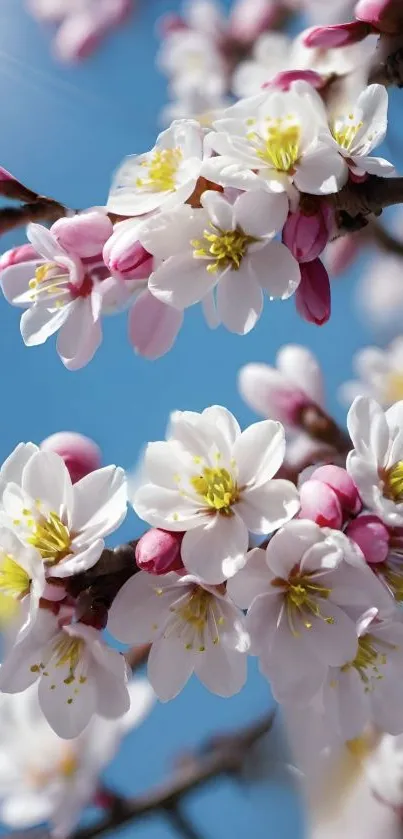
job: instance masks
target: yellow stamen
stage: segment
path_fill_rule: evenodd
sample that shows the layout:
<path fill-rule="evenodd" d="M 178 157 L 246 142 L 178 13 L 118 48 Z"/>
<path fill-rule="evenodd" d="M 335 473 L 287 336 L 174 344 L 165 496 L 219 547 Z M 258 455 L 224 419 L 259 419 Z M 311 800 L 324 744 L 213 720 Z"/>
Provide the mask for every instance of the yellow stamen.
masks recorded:
<path fill-rule="evenodd" d="M 0 591 L 4 594 L 16 598 L 21 598 L 30 591 L 30 578 L 27 572 L 9 555 L 4 555 L 0 560 Z"/>
<path fill-rule="evenodd" d="M 205 467 L 200 475 L 191 478 L 190 482 L 195 490 L 202 498 L 207 506 L 223 515 L 232 515 L 232 505 L 236 503 L 239 499 L 239 489 L 231 474 L 224 468 L 215 468 Z"/>
<path fill-rule="evenodd" d="M 287 119 L 287 121 L 280 119 L 270 123 L 267 128 L 267 135 L 263 142 L 263 147 L 257 149 L 257 154 L 260 159 L 271 166 L 278 171 L 287 173 L 292 171 L 300 155 L 300 148 L 301 130 L 299 125 L 295 123 L 288 124 L 288 119 L 293 119 L 291 114 Z M 252 142 L 256 142 L 261 145 L 262 141 L 261 137 L 255 132 L 251 132 L 248 137 Z"/>
<path fill-rule="evenodd" d="M 383 495 L 397 503 L 403 502 L 403 461 L 399 461 L 391 467 L 386 473 L 384 483 Z"/>
<path fill-rule="evenodd" d="M 68 529 L 62 522 L 59 516 L 55 512 L 50 512 L 48 519 L 42 519 L 38 522 L 31 522 L 35 533 L 26 540 L 39 551 L 42 557 L 48 564 L 56 564 L 70 554 L 71 537 Z"/>
<path fill-rule="evenodd" d="M 358 639 L 358 650 L 355 659 L 341 667 L 341 672 L 346 672 L 353 667 L 356 670 L 365 686 L 366 693 L 374 688 L 373 682 L 383 679 L 383 675 L 380 668 L 387 664 L 387 655 L 389 651 L 398 649 L 396 646 L 385 641 L 380 641 L 370 634 L 366 634 Z"/>
<path fill-rule="evenodd" d="M 155 151 L 149 159 L 142 162 L 141 166 L 147 169 L 147 178 L 136 178 L 136 187 L 142 189 L 148 189 L 154 192 L 174 191 L 176 187 L 176 182 L 175 177 L 183 155 L 180 148 L 173 148 Z"/>
<path fill-rule="evenodd" d="M 299 636 L 299 632 L 296 626 L 296 619 L 300 618 L 305 629 L 310 630 L 312 627 L 312 617 L 318 618 L 330 625 L 334 623 L 334 618 L 323 614 L 321 610 L 321 600 L 327 600 L 331 593 L 331 589 L 315 583 L 310 574 L 302 575 L 298 573 L 292 573 L 287 581 L 279 578 L 274 579 L 271 584 L 276 587 L 285 589 L 285 603 L 286 613 L 290 629 L 295 638 Z"/>
<path fill-rule="evenodd" d="M 355 124 L 343 124 L 341 128 L 336 128 L 336 122 L 332 125 L 331 132 L 336 142 L 344 149 L 349 151 L 358 132 L 363 127 L 363 123 L 362 121 Z M 352 115 L 349 115 L 349 119 L 352 120 Z"/>
<path fill-rule="evenodd" d="M 210 230 L 206 229 L 201 240 L 192 239 L 191 244 L 194 249 L 193 254 L 195 258 L 206 257 L 212 257 L 215 261 L 207 265 L 206 270 L 210 273 L 215 273 L 229 267 L 233 270 L 238 270 L 245 255 L 250 245 L 259 240 L 244 233 L 241 229 L 237 229 L 229 231 L 223 231 L 211 223 L 209 224 Z"/>

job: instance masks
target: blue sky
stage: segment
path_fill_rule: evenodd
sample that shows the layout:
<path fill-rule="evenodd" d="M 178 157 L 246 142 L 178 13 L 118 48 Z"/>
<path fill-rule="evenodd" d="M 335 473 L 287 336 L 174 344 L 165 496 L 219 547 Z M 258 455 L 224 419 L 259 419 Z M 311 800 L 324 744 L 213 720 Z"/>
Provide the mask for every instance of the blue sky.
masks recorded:
<path fill-rule="evenodd" d="M 169 411 L 177 408 L 198 410 L 215 403 L 227 405 L 244 425 L 255 419 L 236 393 L 236 375 L 241 364 L 251 361 L 273 362 L 278 347 L 290 341 L 307 344 L 320 358 L 326 377 L 329 406 L 343 420 L 335 395 L 336 387 L 351 374 L 351 357 L 355 350 L 372 339 L 356 315 L 351 302 L 355 277 L 349 276 L 333 284 L 333 315 L 329 324 L 320 329 L 302 322 L 295 313 L 293 301 L 268 304 L 256 329 L 247 338 L 233 336 L 223 330 L 209 331 L 198 310 L 190 310 L 174 350 L 165 358 L 151 364 L 135 356 L 127 342 L 125 316 L 114 317 L 105 322 L 104 342 L 93 363 L 75 374 L 64 370 L 51 340 L 41 348 L 25 349 L 19 334 L 19 313 L 0 299 L 0 349 L 3 401 L 0 455 L 2 461 L 19 441 L 39 441 L 57 430 L 76 430 L 94 437 L 103 450 L 105 463 L 116 463 L 130 469 L 146 441 L 163 437 Z M 48 34 L 23 12 L 22 0 L 2 0 L 0 11 L 0 96 L 1 106 L 0 163 L 37 191 L 77 208 L 104 203 L 111 173 L 125 154 L 145 151 L 152 145 L 158 129 L 158 114 L 166 98 L 165 82 L 154 66 L 157 43 L 154 20 L 164 11 L 179 9 L 178 0 L 139 0 L 140 13 L 89 61 L 74 69 L 57 66 L 50 57 Z M 125 745 L 121 757 L 109 771 L 110 780 L 130 795 L 159 780 L 177 754 L 199 743 L 208 733 L 249 721 L 271 705 L 270 693 L 252 661 L 248 686 L 238 697 L 225 701 L 212 696 L 193 680 L 178 699 L 168 705 L 159 705 L 146 723 Z M 224 781 L 188 800 L 188 808 L 208 839 L 235 839 L 249 833 L 256 839 L 300 839 L 303 819 L 293 793 L 273 778 L 263 786 L 245 789 Z M 173 832 L 158 818 L 133 828 L 145 839 L 165 839 Z M 131 514 L 122 530 L 122 539 L 137 536 L 141 526 Z M 22 240 L 20 233 L 3 239 L 2 250 Z"/>

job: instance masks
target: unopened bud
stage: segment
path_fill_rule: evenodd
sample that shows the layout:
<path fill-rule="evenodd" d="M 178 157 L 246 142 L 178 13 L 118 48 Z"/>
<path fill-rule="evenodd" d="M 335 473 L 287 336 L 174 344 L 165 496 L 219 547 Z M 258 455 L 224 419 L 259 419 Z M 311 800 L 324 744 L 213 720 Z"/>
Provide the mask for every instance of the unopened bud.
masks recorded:
<path fill-rule="evenodd" d="M 301 280 L 295 294 L 295 299 L 297 311 L 306 321 L 320 325 L 325 324 L 329 319 L 331 311 L 331 295 L 329 277 L 325 267 L 319 258 L 315 260 L 301 264 Z"/>
<path fill-rule="evenodd" d="M 356 485 L 346 470 L 341 467 L 331 464 L 318 467 L 312 474 L 310 478 L 323 483 L 332 489 L 337 496 L 343 511 L 348 514 L 357 515 L 362 508 L 362 504 Z"/>
<path fill-rule="evenodd" d="M 102 252 L 105 243 L 112 233 L 113 229 L 112 223 L 106 214 L 99 211 L 83 212 L 70 217 L 60 219 L 53 224 L 51 229 L 58 242 L 67 252 L 78 256 L 83 259 L 99 256 Z"/>
<path fill-rule="evenodd" d="M 283 241 L 298 262 L 310 262 L 318 257 L 323 251 L 327 244 L 332 231 L 333 213 L 327 204 L 319 204 L 317 210 L 311 213 L 307 213 L 301 209 L 289 214 L 283 229 Z"/>
<path fill-rule="evenodd" d="M 278 73 L 271 79 L 262 85 L 263 88 L 270 88 L 274 87 L 286 92 L 290 90 L 292 84 L 297 81 L 303 81 L 311 85 L 315 89 L 321 89 L 324 85 L 326 81 L 323 76 L 316 72 L 311 70 L 293 70 L 291 71 L 282 71 Z"/>
<path fill-rule="evenodd" d="M 181 545 L 184 533 L 171 532 L 156 528 L 152 528 L 139 539 L 136 548 L 136 561 L 139 568 L 151 574 L 159 575 L 167 573 L 171 571 L 179 571 L 184 568 L 181 557 Z"/>
<path fill-rule="evenodd" d="M 45 439 L 41 444 L 41 449 L 57 453 L 63 459 L 68 470 L 73 483 L 75 483 L 90 473 L 98 469 L 101 464 L 101 452 L 98 446 L 90 439 L 80 434 L 73 432 L 58 432 Z"/>
<path fill-rule="evenodd" d="M 330 487 L 317 480 L 310 479 L 301 485 L 300 490 L 300 499 L 301 505 L 299 517 L 311 520 L 315 522 L 322 527 L 329 527 L 333 529 L 337 529 L 341 528 L 343 521 L 343 516 L 341 506 L 336 494 Z"/>
<path fill-rule="evenodd" d="M 346 535 L 358 545 L 364 556 L 367 563 L 372 564 L 382 563 L 386 560 L 389 550 L 389 533 L 387 528 L 383 522 L 376 516 L 372 515 L 364 515 L 359 517 L 350 523 L 345 531 Z"/>
<path fill-rule="evenodd" d="M 403 10 L 401 0 L 359 0 L 354 10 L 355 16 L 358 20 L 370 24 L 375 30 L 388 35 L 397 35 L 401 34 L 403 19 Z"/>
<path fill-rule="evenodd" d="M 371 25 L 360 20 L 356 20 L 351 22 L 322 27 L 314 27 L 307 31 L 303 39 L 304 45 L 310 48 L 329 49 L 348 46 L 360 42 L 369 35 L 373 31 Z"/>
<path fill-rule="evenodd" d="M 111 237 L 107 241 L 103 250 L 103 258 L 106 265 L 113 275 L 123 280 L 147 279 L 152 271 L 153 265 L 153 257 L 140 243 L 137 236 L 138 225 L 128 226 L 128 228 L 123 221 L 122 225 L 118 225 Z"/>

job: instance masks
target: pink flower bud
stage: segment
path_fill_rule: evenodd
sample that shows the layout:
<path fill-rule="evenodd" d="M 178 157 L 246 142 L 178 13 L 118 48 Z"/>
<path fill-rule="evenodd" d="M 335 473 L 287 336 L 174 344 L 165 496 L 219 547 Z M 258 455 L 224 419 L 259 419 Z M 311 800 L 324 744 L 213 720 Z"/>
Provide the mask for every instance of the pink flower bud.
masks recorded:
<path fill-rule="evenodd" d="M 324 465 L 318 468 L 312 473 L 311 478 L 327 485 L 335 492 L 342 508 L 345 512 L 354 515 L 358 514 L 362 507 L 362 503 L 356 486 L 352 479 L 345 469 L 335 465 Z"/>
<path fill-rule="evenodd" d="M 242 0 L 237 0 L 232 9 L 229 24 L 229 34 L 232 39 L 243 44 L 253 44 L 260 34 L 274 28 L 277 22 L 281 20 L 281 16 L 283 12 L 283 5 L 276 0 Z"/>
<path fill-rule="evenodd" d="M 66 591 L 63 585 L 55 584 L 48 582 L 45 585 L 44 591 L 42 595 L 43 599 L 47 600 L 51 602 L 59 602 L 63 600 L 66 596 Z"/>
<path fill-rule="evenodd" d="M 113 231 L 113 227 L 112 223 L 106 214 L 96 211 L 92 211 L 87 213 L 81 213 L 71 217 L 65 218 L 61 218 L 52 225 L 51 231 L 55 236 L 60 245 L 70 254 L 78 256 L 83 259 L 97 256 L 101 254 L 105 243 L 111 235 Z"/>
<path fill-rule="evenodd" d="M 0 257 L 0 270 L 3 270 L 11 266 L 25 262 L 39 259 L 38 254 L 30 244 L 24 244 L 16 247 L 3 253 Z"/>
<path fill-rule="evenodd" d="M 320 526 L 335 529 L 340 529 L 343 522 L 343 518 L 341 506 L 336 494 L 330 487 L 320 481 L 309 479 L 300 486 L 300 499 L 301 505 L 299 517 L 311 520 L 315 522 Z"/>
<path fill-rule="evenodd" d="M 386 560 L 389 550 L 389 533 L 387 528 L 383 522 L 376 516 L 372 515 L 363 515 L 351 522 L 346 529 L 345 534 L 359 546 L 368 564 L 373 564 L 381 563 Z"/>
<path fill-rule="evenodd" d="M 318 325 L 322 325 L 328 321 L 331 313 L 331 295 L 329 277 L 325 267 L 319 258 L 315 260 L 301 264 L 301 281 L 296 291 L 295 296 L 296 307 L 299 314 L 307 321 Z"/>
<path fill-rule="evenodd" d="M 123 280 L 147 279 L 152 271 L 153 267 L 153 257 L 141 244 L 138 240 L 137 233 L 138 226 L 123 228 L 119 224 L 106 243 L 103 249 L 103 258 L 105 263 L 113 275 Z"/>
<path fill-rule="evenodd" d="M 361 21 L 354 21 L 347 23 L 337 24 L 332 26 L 322 27 L 314 27 L 308 30 L 303 39 L 303 45 L 311 48 L 330 49 L 347 46 L 361 41 L 371 33 L 372 29 L 369 24 Z"/>
<path fill-rule="evenodd" d="M 0 181 L 16 181 L 15 177 L 7 170 L 2 167 L 0 167 Z"/>
<path fill-rule="evenodd" d="M 293 70 L 291 71 L 283 71 L 278 73 L 271 79 L 263 84 L 262 87 L 265 88 L 275 87 L 283 91 L 288 91 L 293 83 L 296 81 L 304 81 L 309 84 L 315 89 L 320 89 L 325 85 L 325 80 L 323 76 L 316 72 L 311 70 Z"/>
<path fill-rule="evenodd" d="M 101 464 L 101 453 L 99 447 L 90 439 L 80 434 L 73 432 L 60 432 L 52 435 L 45 439 L 41 444 L 41 449 L 57 453 L 63 459 L 68 470 L 73 483 L 75 483 L 88 474 L 98 469 Z"/>
<path fill-rule="evenodd" d="M 167 13 L 160 18 L 157 23 L 158 34 L 161 38 L 165 38 L 175 32 L 181 31 L 189 29 L 188 25 L 182 17 L 174 13 Z"/>
<path fill-rule="evenodd" d="M 334 216 L 330 208 L 327 204 L 321 204 L 316 212 L 308 214 L 299 209 L 295 212 L 289 214 L 283 229 L 283 242 L 289 249 L 295 258 L 300 262 L 310 262 L 318 257 L 323 251 L 328 241 L 333 228 L 333 222 Z"/>
<path fill-rule="evenodd" d="M 377 30 L 385 34 L 394 35 L 400 34 L 403 21 L 403 12 L 401 0 L 359 0 L 354 10 L 355 16 L 358 20 L 368 23 Z"/>
<path fill-rule="evenodd" d="M 167 573 L 171 571 L 179 571 L 184 568 L 181 557 L 181 545 L 184 533 L 171 532 L 156 528 L 152 528 L 140 538 L 137 544 L 135 554 L 138 567 L 142 570 L 146 571 L 151 574 L 159 575 Z"/>

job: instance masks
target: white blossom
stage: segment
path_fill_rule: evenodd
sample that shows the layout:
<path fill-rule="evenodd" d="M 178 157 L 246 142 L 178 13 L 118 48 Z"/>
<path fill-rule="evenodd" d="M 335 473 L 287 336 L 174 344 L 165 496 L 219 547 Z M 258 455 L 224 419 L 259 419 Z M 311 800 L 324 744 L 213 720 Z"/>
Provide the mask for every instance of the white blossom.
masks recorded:
<path fill-rule="evenodd" d="M 2 523 L 14 532 L 21 544 L 21 562 L 29 548 L 34 549 L 45 565 L 47 576 L 63 578 L 79 573 L 93 566 L 99 558 L 104 547 L 104 537 L 114 531 L 125 518 L 127 507 L 127 491 L 125 474 L 121 468 L 110 466 L 92 472 L 73 485 L 67 467 L 60 456 L 52 452 L 38 450 L 32 443 L 16 448 L 4 465 L 0 475 Z M 19 557 L 13 553 L 13 562 L 19 562 Z"/>
<path fill-rule="evenodd" d="M 284 224 L 288 210 L 288 202 L 285 195 L 274 196 L 262 191 L 251 194 L 245 193 L 238 197 L 233 205 L 215 191 L 205 191 L 201 198 L 202 208 L 196 209 L 186 206 L 151 218 L 142 225 L 140 236 L 143 246 L 159 260 L 164 260 L 149 277 L 149 290 L 161 301 L 181 310 L 204 299 L 216 288 L 218 317 L 230 331 L 244 335 L 254 327 L 262 311 L 264 290 L 272 298 L 286 299 L 295 291 L 300 281 L 299 265 L 285 245 L 272 239 Z"/>
<path fill-rule="evenodd" d="M 264 189 L 277 193 L 291 190 L 292 184 L 301 191 L 316 194 L 326 194 L 339 191 L 347 177 L 344 162 L 335 146 L 325 132 L 325 110 L 320 98 L 309 84 L 297 80 L 287 92 L 269 88 L 258 95 L 239 101 L 225 112 L 214 124 L 215 131 L 207 135 L 206 142 L 219 156 L 204 160 L 202 174 L 214 182 L 244 190 Z"/>
<path fill-rule="evenodd" d="M 348 414 L 347 425 L 354 448 L 347 457 L 347 468 L 357 487 L 364 504 L 375 513 L 387 524 L 395 527 L 403 525 L 403 401 L 397 402 L 385 412 L 376 401 L 368 397 L 362 396 L 355 399 Z"/>
<path fill-rule="evenodd" d="M 143 154 L 126 158 L 115 174 L 107 204 L 107 211 L 125 216 L 141 215 L 163 207 L 169 209 L 185 202 L 193 192 L 200 173 L 203 155 L 203 130 L 195 120 L 177 120 L 170 127 L 159 135 L 153 149 Z"/>
<path fill-rule="evenodd" d="M 124 736 L 140 724 L 153 707 L 154 695 L 151 687 L 146 679 L 135 679 L 129 685 L 130 709 L 119 718 L 110 721 L 96 715 L 78 738 L 67 742 L 57 736 L 44 717 L 39 704 L 36 686 L 16 695 L 3 694 L 0 700 L 0 817 L 3 823 L 15 829 L 23 829 L 45 821 L 51 823 L 51 835 L 59 839 L 69 836 L 78 822 L 83 809 L 92 802 L 96 794 L 101 772 L 113 758 Z"/>
<path fill-rule="evenodd" d="M 185 531 L 181 552 L 186 569 L 210 584 L 219 583 L 231 576 L 245 564 L 248 547 L 249 531 L 262 534 L 271 533 L 297 513 L 299 506 L 297 489 L 290 482 L 278 479 L 272 480 L 282 464 L 285 449 L 284 430 L 280 423 L 269 421 L 253 424 L 242 433 L 234 416 L 223 407 L 213 406 L 200 413 L 178 411 L 172 414 L 166 442 L 150 443 L 146 448 L 142 481 L 134 496 L 133 505 L 136 513 L 145 521 L 154 526 L 174 531 Z"/>
<path fill-rule="evenodd" d="M 12 694 L 20 693 L 37 681 L 39 702 L 44 715 L 56 734 L 65 739 L 75 738 L 83 731 L 95 713 L 108 719 L 118 718 L 128 710 L 130 703 L 127 687 L 127 672 L 124 656 L 103 644 L 101 633 L 89 626 L 79 623 L 60 625 L 58 619 L 48 609 L 40 609 L 29 632 L 12 646 L 0 668 L 0 691 Z"/>
<path fill-rule="evenodd" d="M 403 337 L 399 336 L 385 349 L 374 346 L 366 347 L 357 352 L 353 360 L 353 366 L 358 380 L 348 381 L 340 387 L 340 396 L 342 401 L 350 405 L 357 396 L 366 396 L 373 397 L 382 407 L 387 408 L 397 401 L 403 398 Z"/>
<path fill-rule="evenodd" d="M 353 544 L 341 532 L 323 528 L 308 520 L 296 520 L 289 523 L 272 537 L 265 552 L 258 548 L 252 551 L 244 568 L 228 582 L 228 593 L 241 608 L 248 608 L 247 627 L 251 637 L 251 653 L 259 656 L 261 670 L 269 680 L 275 697 L 282 702 L 306 704 L 315 696 L 326 678 L 329 667 L 355 658 L 357 646 L 356 618 L 349 611 L 358 609 L 360 613 L 374 603 L 374 597 L 383 605 L 389 602 L 381 586 L 369 570 Z"/>
<path fill-rule="evenodd" d="M 219 587 L 207 586 L 197 577 L 190 575 L 180 576 L 174 572 L 157 577 L 140 571 L 130 578 L 117 594 L 109 613 L 108 629 L 119 640 L 132 644 L 152 643 L 148 661 L 148 678 L 158 697 L 163 701 L 171 699 L 180 692 L 193 672 L 209 690 L 221 696 L 231 696 L 242 688 L 246 679 L 246 655 L 249 645 L 249 639 L 244 627 L 242 613 Z"/>

